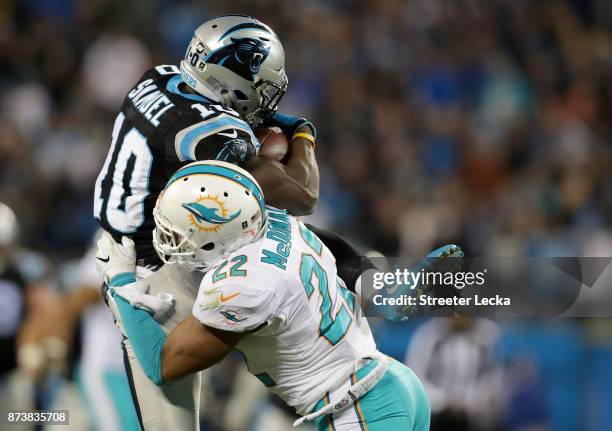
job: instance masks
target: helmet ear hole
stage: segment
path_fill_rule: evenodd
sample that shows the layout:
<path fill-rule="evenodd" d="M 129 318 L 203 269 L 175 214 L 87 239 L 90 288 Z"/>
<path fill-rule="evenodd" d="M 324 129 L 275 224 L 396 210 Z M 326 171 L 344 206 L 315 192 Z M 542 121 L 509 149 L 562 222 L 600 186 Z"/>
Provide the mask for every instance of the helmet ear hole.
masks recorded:
<path fill-rule="evenodd" d="M 237 90 L 233 90 L 235 95 L 238 100 L 248 101 L 249 99 L 245 93 L 240 90 L 236 89 Z"/>
<path fill-rule="evenodd" d="M 200 248 L 203 250 L 207 251 L 211 251 L 215 248 L 215 244 L 212 242 L 210 242 L 205 244 Z"/>

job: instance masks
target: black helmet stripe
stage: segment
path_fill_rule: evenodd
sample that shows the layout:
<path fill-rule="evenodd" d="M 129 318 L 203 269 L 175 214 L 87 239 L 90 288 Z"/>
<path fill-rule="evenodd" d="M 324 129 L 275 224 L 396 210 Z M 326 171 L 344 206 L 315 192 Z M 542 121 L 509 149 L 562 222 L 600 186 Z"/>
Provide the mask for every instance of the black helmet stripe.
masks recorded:
<path fill-rule="evenodd" d="M 273 34 L 271 30 L 266 26 L 263 24 L 255 22 L 245 22 L 247 23 L 242 23 L 234 26 L 227 30 L 219 39 L 220 40 L 221 40 L 233 32 L 243 29 L 250 28 L 263 30 L 269 33 Z"/>

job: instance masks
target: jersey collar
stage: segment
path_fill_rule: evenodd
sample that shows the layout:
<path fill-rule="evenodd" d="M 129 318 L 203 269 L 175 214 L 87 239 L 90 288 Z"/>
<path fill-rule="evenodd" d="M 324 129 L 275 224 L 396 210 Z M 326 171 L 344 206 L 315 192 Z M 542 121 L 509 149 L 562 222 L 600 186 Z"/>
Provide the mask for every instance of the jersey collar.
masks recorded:
<path fill-rule="evenodd" d="M 207 97 L 203 95 L 197 94 L 181 91 L 179 87 L 184 81 L 182 80 L 180 75 L 176 75 L 167 82 L 166 90 L 172 93 L 183 97 L 188 99 L 202 102 L 207 103 L 218 103 L 220 102 L 211 97 Z"/>

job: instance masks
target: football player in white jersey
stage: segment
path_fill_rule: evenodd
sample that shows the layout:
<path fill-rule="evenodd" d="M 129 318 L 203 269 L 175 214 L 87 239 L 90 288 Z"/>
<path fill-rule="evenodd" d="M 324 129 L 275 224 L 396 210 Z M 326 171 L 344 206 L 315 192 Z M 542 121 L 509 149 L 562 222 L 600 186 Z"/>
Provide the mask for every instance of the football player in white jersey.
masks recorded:
<path fill-rule="evenodd" d="M 135 282 L 134 270 L 135 262 L 133 242 L 126 238 L 120 246 L 107 235 L 99 242 L 99 254 L 110 259 L 98 266 L 108 285 L 109 304 L 123 328 L 146 375 L 156 384 L 163 385 L 209 367 L 235 349 L 244 353 L 249 370 L 303 417 L 295 423 L 314 421 L 320 429 L 353 430 L 427 430 L 429 426 L 429 405 L 421 383 L 410 369 L 378 351 L 367 323 L 354 296 L 338 276 L 334 257 L 326 246 L 305 225 L 285 211 L 265 206 L 262 190 L 252 176 L 237 166 L 222 162 L 194 162 L 177 171 L 170 180 L 155 206 L 154 246 L 164 263 L 209 270 L 202 281 L 190 316 L 168 333 L 156 322 L 172 305 L 171 298 L 158 292 L 149 292 L 143 282 Z"/>
<path fill-rule="evenodd" d="M 307 120 L 278 113 L 276 109 L 287 88 L 288 82 L 284 67 L 285 56 L 281 42 L 272 29 L 256 19 L 238 15 L 227 15 L 207 21 L 196 29 L 180 67 L 173 65 L 159 65 L 147 71 L 128 93 L 114 123 L 112 138 L 107 157 L 96 182 L 93 214 L 102 228 L 116 237 L 129 236 L 135 243 L 139 278 L 147 278 L 150 285 L 161 284 L 176 297 L 175 315 L 167 324 L 168 329 L 189 314 L 202 274 L 180 272 L 176 267 L 163 266 L 151 243 L 154 222 L 152 212 L 159 194 L 172 174 L 180 167 L 194 160 L 218 159 L 246 166 L 266 191 L 269 201 L 296 214 L 311 213 L 318 198 L 318 170 L 314 156 L 315 127 Z M 198 429 L 197 419 L 200 388 L 200 374 L 195 374 L 171 386 L 159 388 L 149 382 L 140 369 L 127 339 L 123 343 L 134 403 L 142 429 L 149 431 L 167 430 L 169 422 L 182 429 Z M 289 141 L 290 155 L 286 165 L 258 154 L 260 144 L 252 129 L 265 119 L 267 126 L 280 126 Z"/>
<path fill-rule="evenodd" d="M 280 40 L 271 28 L 256 19 L 239 15 L 227 15 L 207 21 L 197 28 L 180 65 L 159 65 L 147 71 L 128 93 L 115 121 L 109 151 L 96 182 L 94 204 L 94 215 L 101 227 L 117 239 L 127 235 L 135 242 L 138 278 L 147 278 L 150 285 L 161 284 L 176 297 L 175 313 L 164 325 L 168 330 L 189 314 L 202 274 L 180 272 L 176 267 L 163 266 L 152 245 L 151 235 L 155 225 L 152 214 L 157 198 L 172 174 L 180 167 L 194 160 L 222 160 L 245 166 L 264 188 L 269 203 L 286 209 L 296 216 L 312 213 L 319 196 L 319 175 L 314 151 L 316 136 L 315 127 L 310 121 L 277 112 L 277 106 L 287 89 L 288 81 L 285 71 L 285 54 Z M 167 430 L 167 423 L 181 423 L 180 429 L 199 429 L 196 419 L 199 402 L 200 375 L 195 374 L 169 387 L 158 388 L 151 384 L 139 368 L 128 340 L 123 340 L 133 398 L 141 428 L 148 431 Z M 361 272 L 374 266 L 340 237 L 316 230 L 337 257 L 339 270 L 349 289 L 354 289 Z M 283 164 L 258 152 L 260 144 L 252 128 L 260 125 L 279 126 L 289 141 L 289 160 Z M 187 386 L 192 388 L 193 397 L 185 396 Z"/>

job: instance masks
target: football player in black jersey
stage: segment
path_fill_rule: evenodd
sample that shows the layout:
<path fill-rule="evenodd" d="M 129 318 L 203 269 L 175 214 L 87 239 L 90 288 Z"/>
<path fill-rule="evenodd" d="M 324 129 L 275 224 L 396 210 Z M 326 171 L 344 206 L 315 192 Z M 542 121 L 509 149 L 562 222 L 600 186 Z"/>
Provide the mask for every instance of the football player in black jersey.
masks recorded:
<path fill-rule="evenodd" d="M 263 189 L 267 204 L 286 209 L 293 215 L 305 215 L 313 211 L 319 196 L 319 175 L 314 153 L 316 130 L 313 124 L 305 119 L 279 113 L 275 110 L 287 88 L 283 48 L 278 38 L 270 28 L 256 19 L 239 15 L 229 15 L 205 22 L 197 29 L 179 68 L 173 65 L 158 66 L 147 72 L 129 92 L 115 121 L 109 153 L 96 182 L 94 212 L 102 227 L 119 240 L 122 235 L 130 236 L 135 242 L 137 262 L 136 276 L 145 279 L 152 292 L 170 292 L 176 300 L 172 316 L 160 323 L 167 332 L 190 314 L 201 277 L 197 272 L 187 273 L 176 265 L 163 265 L 153 248 L 152 233 L 155 226 L 152 210 L 168 179 L 183 165 L 196 160 L 220 160 L 238 164 L 249 170 Z M 141 425 L 145 430 L 198 429 L 198 415 L 200 376 L 196 374 L 167 386 L 157 387 L 147 379 L 133 353 L 129 341 L 125 339 L 126 368 Z M 309 229 L 315 233 L 334 254 L 339 275 L 351 291 L 360 294 L 360 275 L 375 266 L 342 237 L 308 225 Z M 252 130 L 258 125 L 279 126 L 290 141 L 290 158 L 285 164 L 258 155 L 259 143 Z M 441 254 L 461 253 L 457 246 L 447 246 L 434 252 L 435 257 Z M 99 266 L 109 262 L 109 256 L 99 256 Z M 214 197 L 201 190 L 203 200 Z M 223 211 L 221 206 L 208 211 Z"/>
<path fill-rule="evenodd" d="M 102 227 L 118 239 L 124 235 L 130 236 L 136 244 L 138 275 L 152 284 L 164 282 L 164 291 L 170 290 L 176 299 L 174 320 L 180 321 L 183 302 L 192 305 L 200 278 L 192 274 L 181 274 L 169 265 L 163 266 L 152 245 L 152 232 L 155 226 L 152 211 L 159 194 L 172 174 L 181 166 L 195 160 L 219 160 L 240 164 L 253 174 L 264 190 L 268 204 L 289 210 L 294 216 L 312 213 L 319 195 L 319 174 L 314 155 L 315 125 L 304 119 L 277 113 L 276 108 L 287 88 L 283 48 L 276 34 L 266 25 L 252 18 L 236 15 L 229 15 L 208 21 L 197 28 L 181 66 L 161 65 L 147 71 L 128 93 L 114 124 L 109 152 L 96 182 L 94 212 Z M 132 392 L 143 429 L 194 429 L 198 427 L 199 377 L 159 389 L 147 380 L 132 353 L 129 341 L 125 340 L 126 363 L 132 382 Z M 290 157 L 286 164 L 258 155 L 259 143 L 252 130 L 261 123 L 280 127 L 290 142 Z"/>
<path fill-rule="evenodd" d="M 161 264 L 151 245 L 151 234 L 154 224 L 151 214 L 158 195 L 171 175 L 183 164 L 196 160 L 222 160 L 248 166 L 265 189 L 269 204 L 288 209 L 296 216 L 312 212 L 318 196 L 318 169 L 314 158 L 313 143 L 303 136 L 315 138 L 314 126 L 306 120 L 273 113 L 287 86 L 282 45 L 271 29 L 257 20 L 240 16 L 227 16 L 207 22 L 197 29 L 180 69 L 173 65 L 158 66 L 146 72 L 129 92 L 115 121 L 110 150 L 96 183 L 94 213 L 103 228 L 118 238 L 127 234 L 136 242 L 139 265 L 155 268 Z M 257 155 L 259 143 L 251 128 L 265 119 L 270 124 L 280 126 L 290 139 L 299 131 L 305 133 L 291 140 L 291 160 L 285 165 Z"/>

